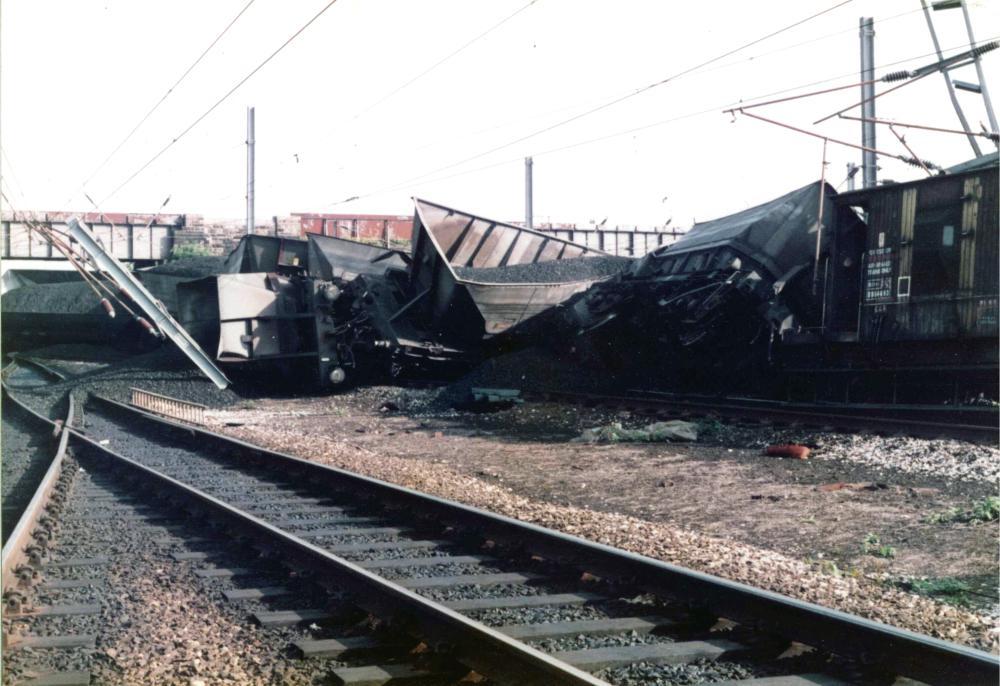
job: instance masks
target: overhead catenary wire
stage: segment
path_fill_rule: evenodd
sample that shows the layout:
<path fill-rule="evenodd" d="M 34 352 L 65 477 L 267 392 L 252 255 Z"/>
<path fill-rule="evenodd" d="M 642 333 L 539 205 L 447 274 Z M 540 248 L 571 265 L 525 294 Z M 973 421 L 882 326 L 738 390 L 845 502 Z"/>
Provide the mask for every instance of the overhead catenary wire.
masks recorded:
<path fill-rule="evenodd" d="M 541 117 L 602 103 L 609 98 L 614 99 L 627 96 L 633 92 L 631 90 L 626 92 L 618 91 L 614 94 L 606 94 L 569 105 L 565 105 L 543 112 L 536 112 L 529 117 L 517 119 L 467 132 L 461 135 L 466 136 L 478 135 L 502 129 L 521 122 L 534 120 Z M 698 70 L 703 74 L 729 68 L 771 55 L 809 45 L 833 37 L 856 32 L 856 28 L 852 28 L 815 36 L 809 39 L 718 65 L 711 69 Z M 446 140 L 452 140 L 455 134 L 451 134 L 445 139 L 437 138 L 415 145 L 404 150 L 394 147 L 392 152 L 396 155 L 404 155 L 408 153 L 415 153 Z M 922 11 L 919 7 L 908 11 L 900 12 L 878 20 L 883 24 Z M 216 202 L 227 200 L 243 193 L 243 191 L 234 191 L 215 199 Z M 273 181 L 264 186 L 265 190 L 278 186 L 281 181 Z M 446 170 L 448 168 L 440 168 L 433 172 L 428 172 L 420 177 Z M 527 8 L 530 3 L 508 17 L 508 19 Z M 477 170 L 499 166 L 491 163 L 485 167 L 478 167 Z M 353 196 L 348 200 L 355 200 L 368 195 Z M 341 204 L 348 201 L 340 201 L 332 204 Z M 442 178 L 454 178 L 454 174 Z"/>
<path fill-rule="evenodd" d="M 755 106 L 756 101 L 778 96 L 827 83 L 851 76 L 856 76 L 856 70 L 755 96 L 748 96 L 738 101 L 730 101 L 643 125 L 566 144 L 532 153 L 534 158 L 592 144 L 654 128 L 697 116 L 712 113 L 717 113 L 724 108 L 731 107 L 735 109 L 740 105 L 747 107 Z M 523 156 L 518 156 L 470 169 L 460 171 L 443 176 L 435 176 L 440 170 L 429 172 L 367 192 L 355 194 L 348 198 L 328 203 L 324 208 L 341 205 L 418 185 L 437 182 L 489 170 L 504 165 L 523 162 Z M 885 69 L 935 55 L 931 52 L 877 65 L 876 69 Z M 967 48 L 968 44 L 950 47 L 945 50 L 954 50 Z M 855 87 L 853 83 L 845 87 Z"/>
<path fill-rule="evenodd" d="M 873 152 L 881 156 L 893 158 L 926 169 L 929 163 L 913 157 L 909 157 L 842 140 L 779 121 L 751 112 L 738 109 L 739 114 L 806 135 L 843 146 L 865 151 Z"/>
<path fill-rule="evenodd" d="M 42 235 L 50 245 L 62 254 L 73 268 L 80 274 L 81 278 L 97 296 L 101 305 L 110 318 L 115 318 L 116 314 L 114 307 L 108 297 L 115 301 L 142 326 L 153 335 L 158 335 L 156 329 L 144 318 L 138 314 L 114 291 L 105 283 L 101 279 L 111 282 L 110 277 L 102 271 L 89 254 L 74 250 L 73 241 L 69 235 L 56 229 L 48 222 L 40 222 L 33 216 L 22 212 L 22 222 Z M 17 220 L 17 211 L 8 194 L 2 192 L 2 187 L 5 183 L 10 191 L 10 185 L 5 178 L 0 177 L 0 199 L 4 200 L 10 208 L 14 219 Z M 17 192 L 21 200 L 27 201 L 24 194 L 19 188 Z M 7 157 L 8 167 L 13 174 L 13 166 Z M 160 210 L 170 200 L 169 196 L 161 206 Z M 92 266 L 92 272 L 87 267 L 88 261 Z M 101 289 L 109 296 L 102 296 Z M 152 219 L 147 227 L 151 225 Z"/>
<path fill-rule="evenodd" d="M 558 107 L 544 112 L 535 112 L 528 117 L 521 117 L 517 119 L 459 134 L 465 136 L 474 136 L 502 129 L 522 122 L 536 120 L 543 117 L 597 104 L 626 95 L 633 91 L 617 91 L 613 94 L 605 93 L 600 96 L 588 98 L 584 101 Z M 816 36 L 809 39 L 718 65 L 710 69 L 699 70 L 703 74 L 734 67 L 775 54 L 813 44 L 829 38 L 856 32 L 856 27 Z M 919 7 L 882 18 L 878 21 L 883 25 L 891 21 L 922 11 Z M 440 143 L 443 139 L 437 136 L 434 140 L 425 141 L 407 149 L 413 153 Z M 482 37 L 528 7 L 529 3 L 500 23 L 478 36 L 476 40 Z M 234 197 L 243 191 L 226 194 L 223 199 Z M 328 135 L 320 138 L 316 143 L 322 143 L 329 139 Z M 279 182 L 272 182 L 263 188 L 273 188 Z M 453 132 L 446 139 L 451 140 L 455 137 Z M 362 113 L 374 108 L 370 105 Z M 353 121 L 359 117 L 360 113 L 350 120 Z M 404 152 L 398 149 L 393 149 L 397 153 Z M 426 71 L 419 75 L 425 75 Z"/>
<path fill-rule="evenodd" d="M 106 166 L 122 148 L 185 79 L 201 62 L 214 47 L 253 4 L 256 0 L 249 0 L 223 29 L 200 54 L 194 61 L 166 91 L 129 132 L 94 170 L 81 185 L 81 189 L 85 188 Z"/>
<path fill-rule="evenodd" d="M 538 2 L 538 0 L 531 0 L 516 10 L 449 53 L 420 72 L 391 90 L 377 100 L 366 106 L 349 119 L 347 123 L 352 123 L 436 69 L 488 35 L 492 33 Z M 231 193 L 216 200 L 224 200 L 235 197 L 238 193 Z M 279 182 L 272 182 L 260 189 L 266 190 L 275 186 Z M 560 112 L 570 108 L 562 107 Z M 336 132 L 342 135 L 343 132 Z"/>
<path fill-rule="evenodd" d="M 8 175 L 19 195 L 23 200 L 25 197 L 22 188 L 15 175 L 13 165 L 4 147 L 0 145 L 0 155 L 4 161 L 6 161 L 8 168 Z"/>
<path fill-rule="evenodd" d="M 480 40 L 505 24 L 535 4 L 539 0 L 531 0 L 514 12 L 463 44 L 416 75 L 409 79 L 364 108 L 352 117 L 352 121 L 359 118 L 433 71 Z"/>
<path fill-rule="evenodd" d="M 729 62 L 700 72 L 704 74 L 738 65 L 751 61 L 801 47 L 812 45 L 832 37 L 836 37 L 850 33 L 856 35 L 857 27 L 850 28 L 813 37 L 807 40 L 784 46 Z M 891 21 L 922 11 L 920 7 L 878 19 L 878 23 L 882 26 Z"/>
<path fill-rule="evenodd" d="M 853 2 L 853 0 L 841 0 L 837 4 L 803 18 L 722 53 L 688 68 L 574 115 L 512 140 L 437 169 L 429 173 L 435 173 L 454 168 L 533 138 L 617 105 L 630 99 L 683 77 L 734 54 L 781 34 Z"/>
<path fill-rule="evenodd" d="M 325 5 L 278 47 L 219 98 L 208 108 L 143 164 L 125 179 L 100 201 L 101 206 L 105 203 L 144 171 L 216 109 L 252 77 L 280 53 L 339 0 L 331 0 Z"/>
<path fill-rule="evenodd" d="M 957 129 L 945 128 L 911 123 L 907 123 L 881 118 L 866 118 L 843 114 L 839 114 L 838 118 L 861 122 L 872 122 L 872 123 L 905 128 L 910 128 L 935 132 L 956 134 L 965 136 L 970 135 L 981 137 L 991 141 L 995 143 L 1000 141 L 1000 134 L 993 133 L 988 131 L 974 132 L 976 131 L 969 132 Z"/>

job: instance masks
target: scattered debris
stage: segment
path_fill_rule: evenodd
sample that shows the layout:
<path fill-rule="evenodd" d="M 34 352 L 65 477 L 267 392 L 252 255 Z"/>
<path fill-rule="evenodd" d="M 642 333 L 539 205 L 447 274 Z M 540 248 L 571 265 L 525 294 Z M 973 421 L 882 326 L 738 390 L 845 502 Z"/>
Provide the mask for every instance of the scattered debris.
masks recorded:
<path fill-rule="evenodd" d="M 843 490 L 851 490 L 858 491 L 862 490 L 871 491 L 885 490 L 889 488 L 889 484 L 878 482 L 832 482 L 834 483 L 823 484 L 815 488 L 822 492 L 831 492 Z M 933 489 L 921 489 L 924 490 L 935 490 Z"/>
<path fill-rule="evenodd" d="M 520 389 L 500 388 L 486 388 L 472 387 L 464 401 L 455 404 L 456 409 L 476 412 L 504 410 L 524 403 Z"/>
<path fill-rule="evenodd" d="M 657 422 L 638 429 L 625 429 L 619 421 L 603 426 L 585 430 L 575 441 L 591 443 L 600 442 L 668 442 L 673 441 L 692 442 L 698 439 L 698 424 L 681 420 L 671 420 L 663 422 Z"/>

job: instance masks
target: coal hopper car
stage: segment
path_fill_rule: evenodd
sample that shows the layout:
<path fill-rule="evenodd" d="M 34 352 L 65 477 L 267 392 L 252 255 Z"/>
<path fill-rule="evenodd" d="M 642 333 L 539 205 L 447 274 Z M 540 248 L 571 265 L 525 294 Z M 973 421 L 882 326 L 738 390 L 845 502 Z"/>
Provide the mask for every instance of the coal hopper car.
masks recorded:
<path fill-rule="evenodd" d="M 857 265 L 840 266 L 832 276 L 824 262 L 817 270 L 815 255 L 827 255 L 843 242 L 860 242 L 865 226 L 850 209 L 833 204 L 835 193 L 827 184 L 813 183 L 766 203 L 720 219 L 695 224 L 682 238 L 645 256 L 625 276 L 594 288 L 567 308 L 562 323 L 588 344 L 578 346 L 639 385 L 706 390 L 732 389 L 741 385 L 756 388 L 766 385 L 775 344 L 785 331 L 807 329 L 820 325 L 825 300 L 838 312 L 850 308 L 851 293 L 832 284 L 857 282 Z"/>
<path fill-rule="evenodd" d="M 215 351 L 218 362 L 260 378 L 280 377 L 298 384 L 313 382 L 326 389 L 406 375 L 445 378 L 458 374 L 485 356 L 517 344 L 522 326 L 624 268 L 628 261 L 568 241 L 416 199 L 413 247 L 409 253 L 339 238 L 311 235 L 304 241 L 257 236 L 245 238 L 227 263 L 230 273 L 179 287 L 180 319 L 206 349 Z"/>
<path fill-rule="evenodd" d="M 715 220 L 696 224 L 683 238 L 644 257 L 624 276 L 597 285 L 562 308 L 557 339 L 576 338 L 575 347 L 636 387 L 718 393 L 742 393 L 780 399 L 852 403 L 990 404 L 998 398 L 997 162 L 995 156 L 918 181 L 837 194 L 830 186 L 813 183 L 764 204 Z"/>

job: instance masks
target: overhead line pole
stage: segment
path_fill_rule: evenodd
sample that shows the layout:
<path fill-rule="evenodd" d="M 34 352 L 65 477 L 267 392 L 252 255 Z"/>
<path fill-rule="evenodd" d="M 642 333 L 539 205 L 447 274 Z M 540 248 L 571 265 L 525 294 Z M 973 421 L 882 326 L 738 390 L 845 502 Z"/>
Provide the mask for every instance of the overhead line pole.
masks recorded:
<path fill-rule="evenodd" d="M 254 230 L 254 164 L 255 166 L 254 153 L 255 138 L 254 131 L 254 107 L 248 107 L 247 112 L 247 188 L 246 231 L 247 235 L 253 234 Z"/>
<path fill-rule="evenodd" d="M 863 156 L 862 160 L 863 188 L 871 188 L 877 184 L 877 158 L 874 150 L 876 146 L 876 137 L 875 124 L 871 120 L 875 118 L 874 61 L 874 38 L 873 17 L 861 17 L 860 22 L 860 45 L 862 109 L 862 136 Z"/>
<path fill-rule="evenodd" d="M 532 157 L 525 157 L 525 226 L 530 229 L 533 228 L 533 162 Z"/>

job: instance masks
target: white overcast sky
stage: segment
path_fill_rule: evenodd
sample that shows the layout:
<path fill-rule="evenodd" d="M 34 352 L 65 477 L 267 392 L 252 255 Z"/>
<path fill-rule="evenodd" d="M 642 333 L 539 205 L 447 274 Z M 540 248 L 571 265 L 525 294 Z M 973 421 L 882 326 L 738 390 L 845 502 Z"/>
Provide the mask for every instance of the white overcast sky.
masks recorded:
<path fill-rule="evenodd" d="M 170 195 L 167 211 L 237 218 L 245 213 L 245 107 L 256 106 L 257 221 L 292 212 L 363 212 L 410 214 L 414 195 L 501 220 L 523 218 L 523 155 L 534 155 L 536 221 L 656 226 L 670 218 L 681 227 L 757 204 L 820 177 L 822 142 L 763 123 L 722 114 L 723 105 L 817 82 L 811 89 L 858 82 L 858 19 L 875 17 L 875 65 L 906 61 L 875 73 L 928 64 L 933 47 L 918 0 L 857 0 L 697 71 L 589 116 L 463 164 L 455 164 L 678 72 L 836 4 L 839 0 L 661 2 L 653 0 L 539 0 L 494 31 L 381 104 L 382 97 L 526 4 L 528 0 L 340 0 L 283 51 L 153 164 L 110 198 L 112 191 L 323 7 L 328 0 L 257 0 L 85 190 L 107 212 L 152 212 Z M 17 210 L 91 210 L 80 185 L 247 2 L 243 0 L 3 0 L 0 12 L 0 137 L 4 190 Z M 934 75 L 877 101 L 877 115 L 902 121 L 958 127 L 940 75 Z M 801 126 L 859 99 L 855 89 L 756 111 Z M 962 136 L 910 131 L 906 139 L 918 154 L 942 165 L 955 164 L 973 155 Z M 973 0 L 970 5 L 978 42 L 1000 36 L 1000 13 L 992 0 Z M 934 13 L 942 46 L 950 55 L 967 42 L 960 10 Z M 835 186 L 843 181 L 848 161 L 860 162 L 860 152 L 831 145 L 827 176 Z M 814 129 L 859 143 L 860 123 L 833 120 Z M 919 178 L 923 172 L 883 158 L 881 178 Z M 1000 50 L 984 58 L 987 82 L 1000 99 Z M 958 93 L 975 128 L 987 120 L 978 95 Z M 878 128 L 879 148 L 904 153 L 887 129 Z M 975 82 L 971 66 L 953 76 Z"/>

